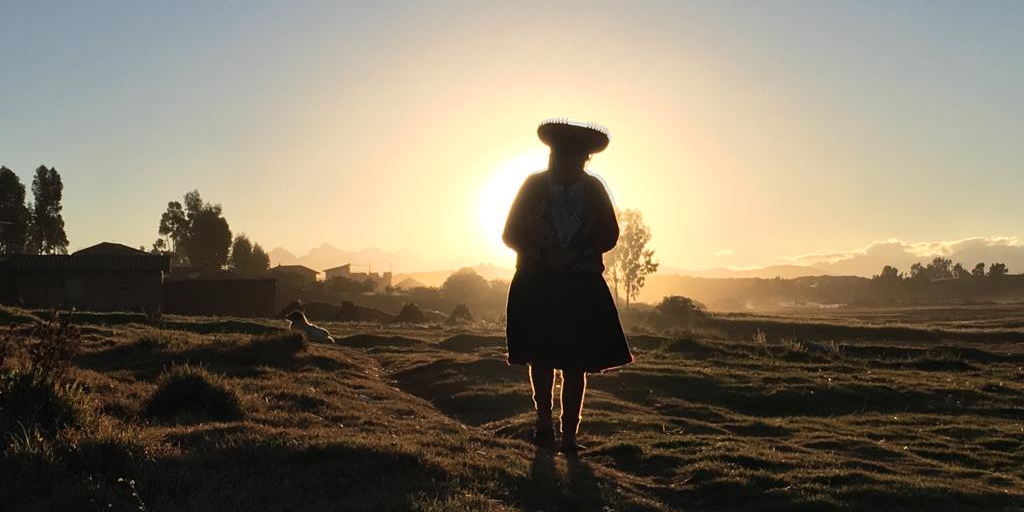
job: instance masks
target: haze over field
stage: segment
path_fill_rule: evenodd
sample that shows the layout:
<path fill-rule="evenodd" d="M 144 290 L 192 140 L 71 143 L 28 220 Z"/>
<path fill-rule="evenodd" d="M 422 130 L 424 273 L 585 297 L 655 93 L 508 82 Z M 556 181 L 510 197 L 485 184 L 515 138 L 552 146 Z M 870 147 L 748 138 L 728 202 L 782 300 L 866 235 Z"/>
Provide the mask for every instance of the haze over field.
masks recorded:
<path fill-rule="evenodd" d="M 428 3 L 310 2 L 297 6 L 289 2 L 95 5 L 36 2 L 8 4 L 0 18 L 0 113 L 0 159 L 26 182 L 40 163 L 58 168 L 65 181 L 64 212 L 72 250 L 103 241 L 150 246 L 165 204 L 194 188 L 222 206 L 233 230 L 298 255 L 325 242 L 351 252 L 374 246 L 398 256 L 358 262 L 407 273 L 485 263 L 509 269 L 514 259 L 498 238 L 509 202 L 524 175 L 545 166 L 545 150 L 533 133 L 538 122 L 553 115 L 594 120 L 611 128 L 612 144 L 590 165 L 606 182 L 618 207 L 642 209 L 664 271 L 801 264 L 830 273 L 870 275 L 884 263 L 906 267 L 920 255 L 964 253 L 966 262 L 1004 260 L 1013 271 L 1024 269 L 1019 192 L 1022 188 L 1024 67 L 1017 65 L 1024 42 L 1024 3 L 909 2 L 637 3 L 630 4 L 521 2 L 504 6 L 451 1 Z"/>
<path fill-rule="evenodd" d="M 660 274 L 713 278 L 789 278 L 828 275 L 849 275 L 867 277 L 875 275 L 886 265 L 892 265 L 906 272 L 913 264 L 941 257 L 968 264 L 983 262 L 1003 262 L 1015 273 L 1024 269 L 1024 248 L 1018 239 L 1010 237 L 980 237 L 948 242 L 907 243 L 896 239 L 874 242 L 864 248 L 841 251 L 821 252 L 782 258 L 783 262 L 775 265 L 738 267 L 720 266 L 700 268 L 689 268 L 667 265 L 661 267 Z M 347 263 L 368 265 L 376 271 L 396 270 L 401 273 L 436 273 L 441 281 L 447 276 L 446 272 L 463 266 L 473 266 L 490 278 L 507 278 L 511 273 L 511 266 L 494 265 L 466 258 L 429 258 L 411 249 L 388 252 L 373 248 L 347 252 L 325 243 L 299 255 L 279 247 L 270 251 L 271 265 L 284 264 L 299 264 L 319 270 Z M 651 244 L 656 248 L 660 247 L 657 239 Z"/>

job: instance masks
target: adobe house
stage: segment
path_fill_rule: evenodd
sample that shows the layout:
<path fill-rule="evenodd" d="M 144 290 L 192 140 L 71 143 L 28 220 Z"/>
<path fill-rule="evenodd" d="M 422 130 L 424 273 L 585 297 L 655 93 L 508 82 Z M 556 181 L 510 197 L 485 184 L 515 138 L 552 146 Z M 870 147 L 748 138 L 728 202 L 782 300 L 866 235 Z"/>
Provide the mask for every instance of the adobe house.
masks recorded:
<path fill-rule="evenodd" d="M 30 307 L 74 307 L 85 310 L 154 311 L 161 307 L 163 294 L 162 286 L 164 274 L 170 271 L 170 258 L 164 255 L 155 255 L 116 243 L 103 242 L 68 255 L 10 255 L 6 263 L 11 292 L 7 300 Z"/>
<path fill-rule="evenodd" d="M 266 279 L 247 278 L 225 270 L 194 274 L 193 272 L 181 273 L 164 281 L 164 312 L 177 314 L 192 315 L 254 317 L 273 317 L 275 313 L 276 279 Z"/>
<path fill-rule="evenodd" d="M 294 282 L 298 282 L 304 284 L 312 284 L 316 282 L 319 272 L 313 269 L 300 265 L 278 265 L 269 269 L 269 272 L 271 276 L 280 280 L 286 280 Z"/>
<path fill-rule="evenodd" d="M 364 272 L 351 272 L 351 263 L 323 270 L 326 281 L 340 277 L 359 282 L 370 280 L 374 283 L 375 291 L 380 292 L 387 287 L 392 285 L 392 272 L 379 273 L 370 271 Z"/>

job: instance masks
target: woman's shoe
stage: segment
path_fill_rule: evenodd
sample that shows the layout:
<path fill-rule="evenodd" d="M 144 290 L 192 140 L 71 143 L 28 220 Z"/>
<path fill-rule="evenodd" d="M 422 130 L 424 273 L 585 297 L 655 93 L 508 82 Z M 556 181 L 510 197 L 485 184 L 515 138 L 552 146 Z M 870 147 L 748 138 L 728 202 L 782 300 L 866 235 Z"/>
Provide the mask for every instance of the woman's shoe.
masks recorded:
<path fill-rule="evenodd" d="M 563 433 L 558 451 L 568 456 L 577 456 L 581 447 L 577 444 L 575 433 L 568 433 L 570 434 Z"/>

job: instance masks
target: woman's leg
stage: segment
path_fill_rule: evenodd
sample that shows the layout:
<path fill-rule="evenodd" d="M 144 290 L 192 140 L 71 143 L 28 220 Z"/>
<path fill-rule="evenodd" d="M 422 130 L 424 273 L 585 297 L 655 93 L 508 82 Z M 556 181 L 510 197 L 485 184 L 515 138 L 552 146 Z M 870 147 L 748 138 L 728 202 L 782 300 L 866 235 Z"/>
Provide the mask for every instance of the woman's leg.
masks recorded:
<path fill-rule="evenodd" d="M 552 408 L 552 393 L 554 378 L 554 368 L 530 364 L 529 373 L 537 416 L 537 420 L 535 432 L 535 441 L 539 444 L 548 445 L 553 443 Z"/>
<path fill-rule="evenodd" d="M 581 418 L 586 385 L 586 373 L 581 370 L 562 370 L 561 408 L 562 451 L 575 451 L 576 445 L 576 435 Z"/>

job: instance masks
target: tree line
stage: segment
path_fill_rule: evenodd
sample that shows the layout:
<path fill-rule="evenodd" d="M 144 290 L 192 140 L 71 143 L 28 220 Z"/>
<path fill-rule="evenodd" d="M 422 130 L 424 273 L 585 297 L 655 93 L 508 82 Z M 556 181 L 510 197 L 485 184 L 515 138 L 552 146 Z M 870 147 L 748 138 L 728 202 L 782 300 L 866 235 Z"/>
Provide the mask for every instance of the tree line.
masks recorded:
<path fill-rule="evenodd" d="M 4 166 L 0 168 L 0 254 L 67 254 L 68 241 L 64 227 L 61 204 L 63 187 L 60 175 L 55 168 L 42 165 L 36 169 L 31 186 L 33 201 L 26 201 L 26 187 L 12 170 Z"/>
<path fill-rule="evenodd" d="M 224 216 L 221 205 L 204 201 L 197 189 L 185 194 L 182 202 L 170 201 L 161 216 L 158 228 L 158 237 L 152 246 L 151 252 L 169 256 L 176 266 L 191 266 L 213 269 L 227 268 L 244 275 L 257 275 L 269 269 L 269 255 L 259 244 L 252 241 L 244 233 L 233 237 L 229 224 Z"/>
<path fill-rule="evenodd" d="M 158 228 L 159 237 L 150 249 L 151 253 L 168 255 L 176 265 L 186 265 L 217 269 L 228 268 L 243 274 L 258 274 L 269 269 L 269 255 L 261 246 L 242 234 L 233 237 L 220 205 L 204 202 L 198 190 L 186 193 L 183 202 L 171 201 L 161 217 Z M 62 215 L 63 184 L 59 173 L 55 168 L 42 165 L 36 169 L 31 185 L 32 201 L 27 200 L 26 187 L 15 172 L 5 166 L 0 167 L 0 254 L 19 254 L 42 255 L 67 254 L 69 244 Z"/>
<path fill-rule="evenodd" d="M 909 275 L 902 273 L 896 267 L 888 265 L 884 266 L 880 274 L 874 275 L 873 279 L 878 281 L 893 282 L 903 281 L 922 282 L 952 279 L 1000 278 L 1008 274 L 1008 267 L 1003 263 L 992 263 L 986 272 L 986 264 L 982 262 L 977 263 L 973 268 L 969 269 L 959 262 L 955 263 L 949 258 L 935 257 L 932 261 L 926 264 L 920 262 L 912 264 Z"/>

